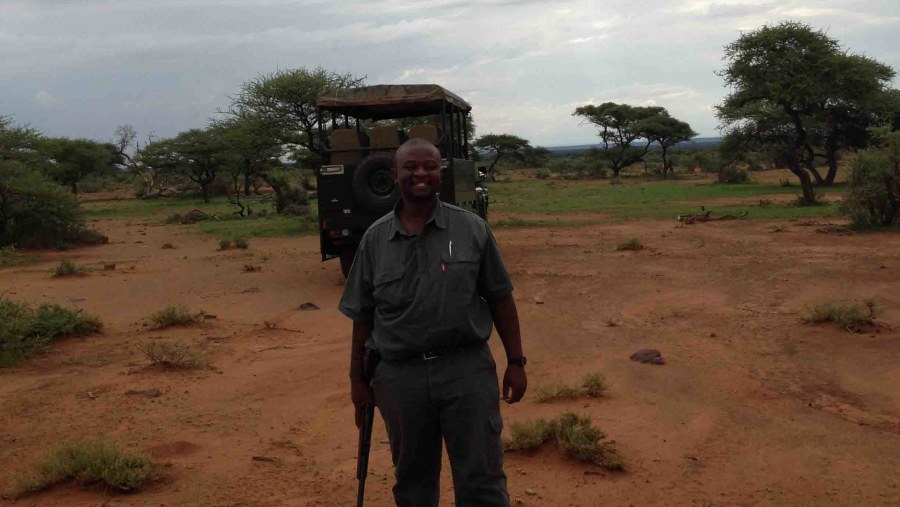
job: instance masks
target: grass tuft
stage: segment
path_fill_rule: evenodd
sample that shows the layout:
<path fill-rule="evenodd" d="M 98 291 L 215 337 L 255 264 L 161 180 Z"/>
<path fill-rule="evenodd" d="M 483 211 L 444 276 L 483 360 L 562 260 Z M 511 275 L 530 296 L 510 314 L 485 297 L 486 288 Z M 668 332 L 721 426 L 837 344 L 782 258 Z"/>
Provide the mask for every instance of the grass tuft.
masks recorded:
<path fill-rule="evenodd" d="M 139 351 L 143 353 L 151 365 L 174 369 L 198 369 L 209 368 L 211 365 L 208 359 L 191 346 L 180 342 L 144 342 L 137 345 Z"/>
<path fill-rule="evenodd" d="M 595 398 L 602 397 L 606 395 L 608 391 L 608 385 L 604 376 L 598 372 L 594 372 L 585 376 L 580 387 L 573 387 L 560 384 L 554 384 L 536 389 L 536 402 L 542 403 L 546 403 L 559 400 L 568 400 L 577 399 L 583 396 Z"/>
<path fill-rule="evenodd" d="M 8 246 L 6 247 L 0 247 L 0 268 L 5 267 L 12 267 L 24 265 L 32 261 L 33 259 L 18 252 L 16 250 L 13 246 Z"/>
<path fill-rule="evenodd" d="M 234 246 L 237 248 L 241 249 L 245 249 L 249 248 L 249 242 L 244 238 L 236 238 L 234 241 Z"/>
<path fill-rule="evenodd" d="M 219 249 L 222 250 L 226 250 L 230 248 L 231 248 L 232 244 L 231 240 L 227 238 L 223 238 L 219 240 Z"/>
<path fill-rule="evenodd" d="M 90 335 L 102 330 L 102 323 L 97 317 L 85 314 L 56 305 L 44 304 L 35 309 L 23 303 L 18 303 L 5 299 L 0 299 L 0 367 L 8 367 L 43 350 L 54 340 L 64 337 Z"/>
<path fill-rule="evenodd" d="M 52 277 L 59 277 L 82 276 L 87 274 L 88 270 L 82 267 L 77 266 L 72 262 L 68 260 L 62 260 L 52 273 Z"/>
<path fill-rule="evenodd" d="M 633 238 L 619 244 L 616 249 L 618 251 L 637 251 L 643 249 L 644 247 L 641 241 L 637 238 Z"/>
<path fill-rule="evenodd" d="M 551 420 L 541 419 L 510 424 L 510 438 L 505 445 L 506 450 L 535 450 L 553 440 L 562 452 L 576 460 L 591 462 L 609 470 L 623 470 L 625 466 L 624 459 L 606 439 L 606 435 L 598 428 L 592 425 L 589 417 L 566 412 Z"/>
<path fill-rule="evenodd" d="M 602 374 L 595 372 L 586 375 L 582 383 L 582 387 L 585 394 L 589 397 L 596 398 L 605 396 L 608 392 L 609 387 L 605 378 Z"/>
<path fill-rule="evenodd" d="M 169 306 L 151 315 L 149 319 L 155 329 L 160 329 L 177 326 L 191 325 L 197 323 L 203 316 L 205 312 L 192 313 L 186 306 Z"/>
<path fill-rule="evenodd" d="M 20 477 L 11 494 L 16 498 L 45 489 L 55 484 L 73 479 L 79 486 L 90 486 L 97 485 L 121 492 L 133 492 L 146 483 L 155 479 L 154 467 L 149 457 L 142 454 L 133 454 L 123 451 L 116 444 L 102 441 L 84 441 L 64 444 L 43 458 L 36 471 Z"/>
<path fill-rule="evenodd" d="M 874 326 L 875 308 L 875 303 L 871 300 L 865 300 L 862 305 L 853 304 L 849 305 L 833 303 L 826 303 L 815 306 L 803 319 L 806 323 L 814 324 L 826 322 L 832 322 L 844 329 L 850 332 L 862 332 Z"/>

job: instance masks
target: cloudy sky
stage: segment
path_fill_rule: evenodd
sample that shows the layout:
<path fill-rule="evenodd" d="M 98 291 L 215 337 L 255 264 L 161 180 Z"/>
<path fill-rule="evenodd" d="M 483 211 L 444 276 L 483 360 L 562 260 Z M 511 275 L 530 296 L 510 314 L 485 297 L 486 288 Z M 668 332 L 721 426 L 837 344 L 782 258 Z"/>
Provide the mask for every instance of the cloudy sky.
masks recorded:
<path fill-rule="evenodd" d="M 118 125 L 131 123 L 143 137 L 150 133 L 165 137 L 206 123 L 250 78 L 279 69 L 317 66 L 367 76 L 367 83 L 440 83 L 471 102 L 479 133 L 513 133 L 545 146 L 593 143 L 593 131 L 570 114 L 579 105 L 609 101 L 663 106 L 703 136 L 717 135 L 713 107 L 727 93 L 715 71 L 722 68 L 722 48 L 745 31 L 784 20 L 797 20 L 825 30 L 851 52 L 862 53 L 900 70 L 900 0 L 716 0 L 571 0 L 0 0 L 0 113 L 50 134 L 108 140 Z"/>

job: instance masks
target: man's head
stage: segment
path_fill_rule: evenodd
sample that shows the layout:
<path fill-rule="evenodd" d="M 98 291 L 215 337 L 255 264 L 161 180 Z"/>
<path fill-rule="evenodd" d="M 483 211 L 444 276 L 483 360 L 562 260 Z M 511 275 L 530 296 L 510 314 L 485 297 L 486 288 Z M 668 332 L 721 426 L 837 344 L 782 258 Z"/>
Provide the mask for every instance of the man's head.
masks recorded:
<path fill-rule="evenodd" d="M 396 151 L 395 156 L 394 178 L 405 201 L 416 202 L 425 202 L 434 199 L 441 186 L 441 162 L 439 150 L 429 141 L 419 138 L 412 138 L 401 145 Z"/>

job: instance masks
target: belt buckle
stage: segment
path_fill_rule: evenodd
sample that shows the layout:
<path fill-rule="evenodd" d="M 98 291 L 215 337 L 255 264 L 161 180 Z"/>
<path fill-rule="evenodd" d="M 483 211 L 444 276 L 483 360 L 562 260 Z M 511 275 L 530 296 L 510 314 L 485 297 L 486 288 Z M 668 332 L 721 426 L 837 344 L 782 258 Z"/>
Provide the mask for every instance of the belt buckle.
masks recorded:
<path fill-rule="evenodd" d="M 437 358 L 439 355 L 437 352 L 433 351 L 429 351 L 427 352 L 423 352 L 422 355 L 422 359 L 426 361 L 432 360 Z"/>

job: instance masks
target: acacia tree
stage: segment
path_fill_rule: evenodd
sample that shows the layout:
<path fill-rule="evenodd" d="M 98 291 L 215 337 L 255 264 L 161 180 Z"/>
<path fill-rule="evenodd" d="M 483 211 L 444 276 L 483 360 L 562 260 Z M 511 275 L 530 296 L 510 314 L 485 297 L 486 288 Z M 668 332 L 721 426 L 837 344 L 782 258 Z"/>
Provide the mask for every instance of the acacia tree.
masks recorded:
<path fill-rule="evenodd" d="M 232 110 L 225 112 L 234 116 L 251 115 L 269 123 L 279 131 L 279 144 L 296 144 L 322 157 L 327 151 L 317 142 L 316 135 L 319 126 L 316 104 L 318 98 L 341 88 L 360 86 L 364 83 L 365 77 L 356 77 L 349 73 L 343 74 L 317 67 L 311 70 L 304 68 L 280 70 L 269 74 L 261 75 L 243 84 L 240 92 L 232 100 Z"/>
<path fill-rule="evenodd" d="M 473 144 L 474 149 L 488 152 L 493 154 L 493 159 L 487 170 L 488 174 L 493 182 L 496 180 L 496 176 L 495 167 L 502 158 L 507 157 L 522 158 L 526 149 L 531 147 L 529 141 L 511 134 L 486 134 L 477 139 Z"/>
<path fill-rule="evenodd" d="M 642 138 L 647 139 L 646 120 L 666 112 L 664 108 L 652 106 L 645 107 L 607 102 L 598 106 L 592 105 L 587 105 L 576 108 L 573 116 L 583 116 L 583 121 L 594 125 L 599 128 L 598 134 L 601 140 L 603 148 L 601 152 L 603 157 L 608 163 L 613 172 L 612 184 L 621 184 L 620 171 L 625 167 L 641 161 L 649 149 L 649 142 L 640 147 L 631 146 L 634 141 Z"/>
<path fill-rule="evenodd" d="M 801 182 L 804 203 L 816 202 L 812 183 L 830 184 L 836 175 L 838 150 L 845 147 L 858 148 L 866 141 L 865 136 L 852 135 L 877 117 L 877 109 L 894 74 L 892 69 L 871 59 L 843 52 L 837 41 L 805 24 L 794 22 L 784 22 L 774 26 L 766 26 L 745 34 L 725 48 L 726 67 L 720 74 L 732 91 L 716 110 L 726 132 L 735 131 L 741 136 L 754 138 L 756 143 L 774 150 Z M 816 157 L 825 157 L 829 165 L 828 175 L 823 178 L 816 168 Z"/>
<path fill-rule="evenodd" d="M 181 133 L 171 141 L 171 146 L 178 161 L 177 170 L 199 186 L 204 202 L 210 202 L 210 185 L 214 182 L 219 171 L 226 167 L 234 158 L 233 154 L 228 152 L 225 142 L 221 133 L 215 129 L 192 129 Z"/>
<path fill-rule="evenodd" d="M 249 196 L 251 184 L 254 178 L 259 177 L 266 179 L 266 167 L 274 162 L 285 152 L 279 141 L 280 130 L 270 122 L 258 116 L 245 112 L 241 114 L 237 114 L 215 123 L 212 128 L 220 134 L 226 149 L 233 154 L 237 162 L 234 166 L 235 192 L 239 192 L 235 180 L 242 177 L 244 194 Z"/>
<path fill-rule="evenodd" d="M 99 143 L 91 140 L 83 139 L 53 138 L 44 138 L 37 143 L 37 150 L 49 161 L 44 167 L 48 176 L 59 183 L 69 187 L 74 195 L 78 193 L 78 183 L 88 176 L 108 174 L 114 170 L 119 160 L 114 147 L 110 144 Z"/>
<path fill-rule="evenodd" d="M 649 142 L 657 142 L 661 148 L 662 168 L 661 174 L 664 179 L 668 177 L 672 170 L 672 162 L 668 155 L 668 149 L 680 142 L 688 141 L 698 134 L 691 129 L 689 124 L 679 120 L 670 116 L 663 110 L 659 115 L 653 116 L 645 120 L 642 127 Z"/>

